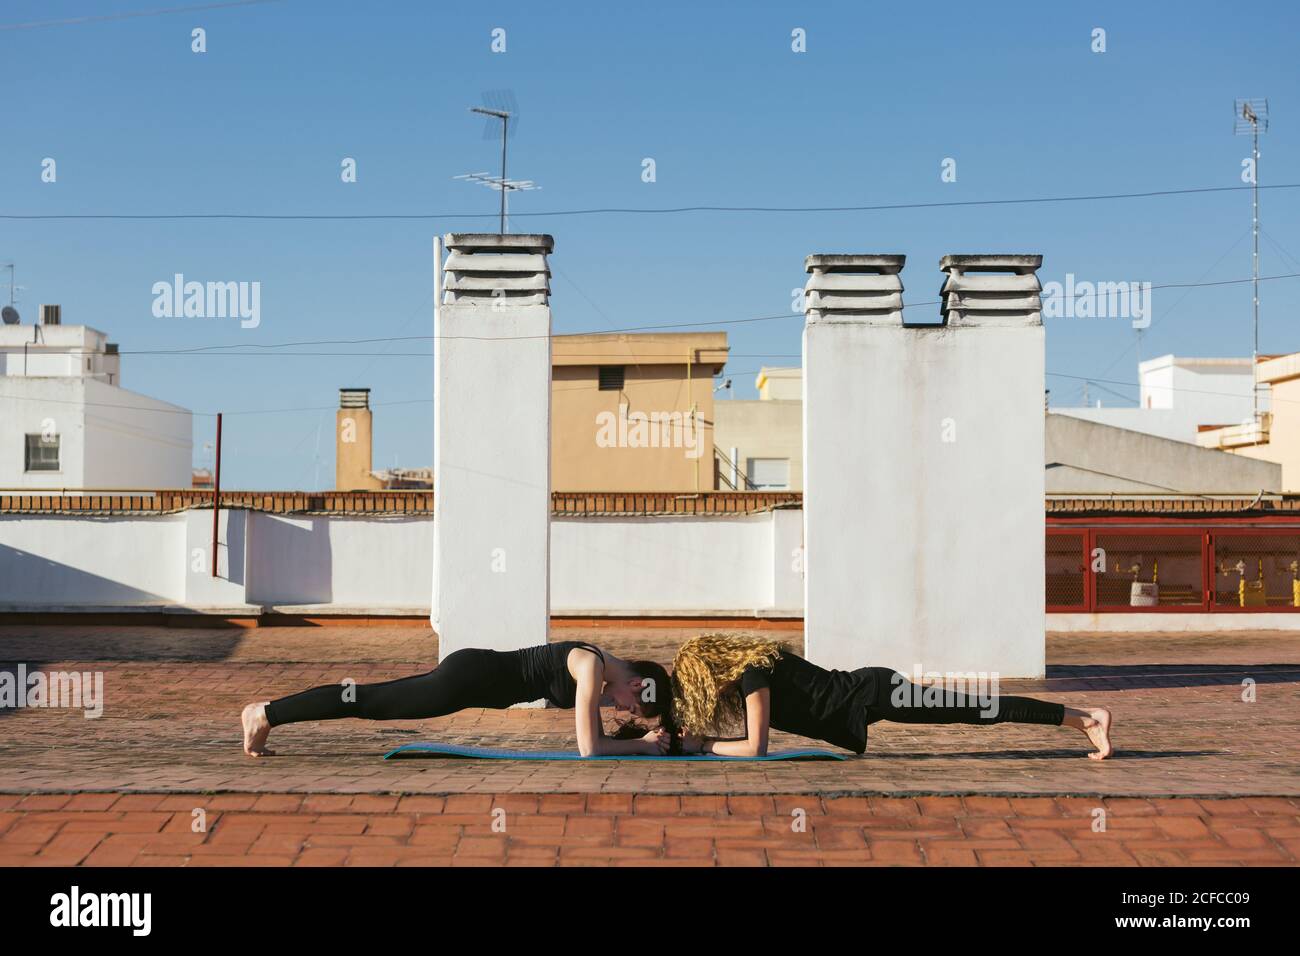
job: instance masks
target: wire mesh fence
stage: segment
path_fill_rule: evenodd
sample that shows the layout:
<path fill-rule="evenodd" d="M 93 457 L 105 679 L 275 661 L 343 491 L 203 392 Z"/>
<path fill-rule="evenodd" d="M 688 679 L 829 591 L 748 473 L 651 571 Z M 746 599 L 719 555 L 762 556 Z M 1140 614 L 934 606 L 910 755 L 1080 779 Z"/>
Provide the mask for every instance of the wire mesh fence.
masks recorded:
<path fill-rule="evenodd" d="M 1204 564 L 1204 534 L 1193 533 L 1098 533 L 1095 537 L 1095 565 L 1101 569 L 1096 574 L 1096 607 L 1146 607 L 1201 606 L 1204 602 L 1203 574 Z"/>
<path fill-rule="evenodd" d="M 1046 546 L 1046 604 L 1049 609 L 1067 609 L 1082 610 L 1086 608 L 1086 534 L 1081 532 L 1058 532 L 1048 531 Z"/>
<path fill-rule="evenodd" d="M 1130 528 L 1090 527 L 1048 528 L 1046 539 L 1045 606 L 1052 612 L 1187 611 L 1300 611 L 1300 528 L 1251 528 L 1181 525 L 1177 527 Z"/>
<path fill-rule="evenodd" d="M 1260 608 L 1283 609 L 1300 607 L 1300 533 L 1290 534 L 1229 533 L 1213 535 L 1213 602 L 1216 608 Z"/>

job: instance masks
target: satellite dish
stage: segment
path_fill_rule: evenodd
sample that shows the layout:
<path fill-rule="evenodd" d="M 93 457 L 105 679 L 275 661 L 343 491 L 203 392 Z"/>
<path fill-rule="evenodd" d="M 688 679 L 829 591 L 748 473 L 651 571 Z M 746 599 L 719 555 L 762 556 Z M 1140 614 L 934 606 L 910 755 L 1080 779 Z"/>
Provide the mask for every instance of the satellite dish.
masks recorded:
<path fill-rule="evenodd" d="M 0 318 L 1 316 L 5 325 L 14 325 L 18 324 L 20 320 L 20 316 L 17 310 L 11 306 L 5 306 L 0 311 Z"/>

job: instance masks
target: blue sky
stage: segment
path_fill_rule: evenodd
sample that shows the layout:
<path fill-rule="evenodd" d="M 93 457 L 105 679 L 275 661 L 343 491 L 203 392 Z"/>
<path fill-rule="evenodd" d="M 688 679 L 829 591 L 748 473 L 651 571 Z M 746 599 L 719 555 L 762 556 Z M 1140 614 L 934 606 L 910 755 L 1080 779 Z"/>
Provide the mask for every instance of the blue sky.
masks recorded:
<path fill-rule="evenodd" d="M 1250 141 L 1232 134 L 1234 96 L 1268 96 L 1273 126 L 1261 142 L 1261 183 L 1300 182 L 1296 6 L 1212 3 L 954 4 L 449 3 L 289 1 L 0 32 L 5 89 L 0 214 L 493 214 L 496 194 L 452 177 L 497 166 L 499 146 L 468 111 L 489 90 L 511 90 L 521 112 L 509 172 L 544 188 L 514 198 L 514 212 L 620 207 L 873 205 L 1079 195 L 1238 185 Z M 495 228 L 489 217 L 417 221 L 0 220 L 0 262 L 17 261 L 25 320 L 41 301 L 62 303 L 65 323 L 97 326 L 122 346 L 125 386 L 203 412 L 225 411 L 224 486 L 303 489 L 333 482 L 333 413 L 339 386 L 370 386 L 376 410 L 375 465 L 428 466 L 432 457 L 431 359 L 429 341 L 332 347 L 345 355 L 147 355 L 135 351 L 431 334 L 431 237 L 440 232 Z M 753 373 L 764 364 L 798 364 L 800 317 L 718 327 L 718 321 L 787 313 L 808 252 L 905 252 L 907 301 L 933 301 L 945 252 L 1042 252 L 1042 278 L 1194 283 L 1250 276 L 1250 197 L 1246 191 L 1117 201 L 856 212 L 513 217 L 512 229 L 554 234 L 552 310 L 557 334 L 686 321 L 729 332 L 736 398 L 753 397 Z M 1141 356 L 1250 354 L 1250 286 L 1155 290 L 1153 322 L 1141 341 Z M 1047 364 L 1054 403 L 1078 401 L 1081 377 L 1136 382 L 1137 335 L 1125 319 L 1048 319 Z M 261 282 L 261 326 L 243 330 L 235 320 L 154 318 L 152 286 L 180 271 L 187 279 Z M 1272 189 L 1262 194 L 1261 274 L 1300 273 L 1300 190 Z M 160 8 L 144 1 L 4 0 L 0 26 Z M 1262 284 L 1261 351 L 1295 351 L 1300 279 Z M 215 420 L 195 415 L 195 463 L 203 463 Z M 358 182 L 340 182 L 342 158 L 357 159 Z M 192 28 L 207 30 L 207 53 L 191 53 Z M 57 183 L 40 182 L 43 158 L 57 160 Z M 792 29 L 807 30 L 807 53 L 791 52 Z M 957 160 L 957 182 L 940 182 L 942 160 Z M 506 29 L 506 53 L 491 52 L 491 30 Z M 1093 28 L 1106 29 L 1106 53 L 1091 52 Z M 657 182 L 641 181 L 643 158 L 655 159 Z"/>

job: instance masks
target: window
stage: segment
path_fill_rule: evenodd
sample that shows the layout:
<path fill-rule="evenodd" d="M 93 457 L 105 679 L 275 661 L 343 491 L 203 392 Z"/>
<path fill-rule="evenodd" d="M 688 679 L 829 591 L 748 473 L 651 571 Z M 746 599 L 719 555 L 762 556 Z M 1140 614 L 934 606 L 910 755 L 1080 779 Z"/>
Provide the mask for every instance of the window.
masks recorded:
<path fill-rule="evenodd" d="M 46 471 L 59 472 L 59 461 L 60 439 L 56 434 L 48 437 L 41 434 L 26 434 L 25 439 L 25 470 L 29 472 Z"/>
<path fill-rule="evenodd" d="M 605 390 L 622 391 L 625 383 L 625 366 L 599 366 L 598 371 L 598 390 Z"/>
<path fill-rule="evenodd" d="M 749 487 L 754 490 L 784 490 L 789 488 L 789 459 L 780 459 L 748 458 L 747 463 L 747 476 Z"/>

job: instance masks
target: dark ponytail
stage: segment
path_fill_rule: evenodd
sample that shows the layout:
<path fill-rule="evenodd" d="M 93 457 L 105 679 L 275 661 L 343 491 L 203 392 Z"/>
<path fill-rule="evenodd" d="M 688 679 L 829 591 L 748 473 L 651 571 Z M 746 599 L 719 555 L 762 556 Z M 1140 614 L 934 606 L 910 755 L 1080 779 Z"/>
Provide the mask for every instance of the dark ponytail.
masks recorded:
<path fill-rule="evenodd" d="M 660 728 L 666 730 L 671 736 L 669 754 L 681 753 L 680 731 L 673 717 L 673 688 L 671 678 L 665 667 L 652 661 L 638 660 L 626 662 L 630 672 L 643 680 L 643 694 L 646 682 L 650 683 L 651 699 L 642 699 L 642 708 L 647 718 L 658 718 Z M 652 729 L 639 723 L 633 718 L 621 722 L 610 736 L 615 739 L 634 739 L 642 737 Z"/>

